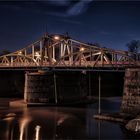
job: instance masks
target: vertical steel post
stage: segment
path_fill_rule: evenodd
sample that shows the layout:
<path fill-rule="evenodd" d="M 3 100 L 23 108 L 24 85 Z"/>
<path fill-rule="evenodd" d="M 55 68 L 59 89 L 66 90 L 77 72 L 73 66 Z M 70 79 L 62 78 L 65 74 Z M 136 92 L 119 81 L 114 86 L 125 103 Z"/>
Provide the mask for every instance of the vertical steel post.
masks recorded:
<path fill-rule="evenodd" d="M 90 49 L 90 65 L 92 65 L 92 55 L 91 46 Z"/>
<path fill-rule="evenodd" d="M 52 66 L 52 54 L 53 56 L 52 52 L 53 54 L 52 49 L 52 43 L 50 39 L 48 37 L 47 40 L 47 51 L 48 55 L 49 65 Z"/>
<path fill-rule="evenodd" d="M 112 53 L 112 60 L 111 60 L 114 65 L 114 53 Z"/>
<path fill-rule="evenodd" d="M 67 48 L 68 55 L 70 55 L 71 51 L 70 53 L 70 46 L 68 44 L 68 40 L 67 42 L 67 46 L 66 44 Z M 69 56 L 69 65 L 71 65 L 71 56 Z"/>
<path fill-rule="evenodd" d="M 42 67 L 43 63 L 44 56 L 43 49 L 43 41 L 41 39 L 40 44 L 40 59 L 41 59 L 40 64 Z"/>
<path fill-rule="evenodd" d="M 53 44 L 52 48 L 53 52 L 53 59 L 55 59 L 55 46 Z"/>
<path fill-rule="evenodd" d="M 71 55 L 70 57 L 71 57 L 70 61 L 70 65 L 74 64 L 73 63 L 73 48 L 72 44 L 73 46 L 72 42 L 72 40 L 70 45 L 71 47 L 70 51 Z"/>
<path fill-rule="evenodd" d="M 89 73 L 89 96 L 91 99 L 91 79 L 90 70 Z"/>
<path fill-rule="evenodd" d="M 56 105 L 58 101 L 57 98 L 57 89 L 56 80 L 56 76 L 54 71 L 54 83 L 55 95 L 55 101 Z"/>
<path fill-rule="evenodd" d="M 115 65 L 117 66 L 118 59 L 117 58 L 117 54 L 115 54 Z"/>
<path fill-rule="evenodd" d="M 13 66 L 13 56 L 11 56 L 11 66 Z"/>
<path fill-rule="evenodd" d="M 101 78 L 100 73 L 98 78 L 99 84 L 99 101 L 98 104 L 99 102 L 98 107 L 98 114 L 101 114 Z"/>
<path fill-rule="evenodd" d="M 103 57 L 103 51 L 101 51 L 101 66 L 105 65 L 104 64 Z"/>
<path fill-rule="evenodd" d="M 101 122 L 99 120 L 98 125 L 98 139 L 100 140 L 101 138 Z"/>
<path fill-rule="evenodd" d="M 45 57 L 47 57 L 47 48 L 45 46 Z"/>
<path fill-rule="evenodd" d="M 66 48 L 66 44 L 64 44 L 63 47 L 64 47 L 63 50 L 63 57 L 65 54 Z"/>
<path fill-rule="evenodd" d="M 40 56 L 42 59 L 42 55 L 43 43 L 41 39 L 40 44 Z"/>
<path fill-rule="evenodd" d="M 63 44 L 61 42 L 60 51 L 60 59 L 63 55 Z"/>
<path fill-rule="evenodd" d="M 32 58 L 34 59 L 35 54 L 34 49 L 34 45 L 32 45 Z"/>
<path fill-rule="evenodd" d="M 25 80 L 24 93 L 24 102 L 27 102 L 27 98 L 28 94 L 27 96 L 28 88 L 27 90 L 28 86 L 28 73 L 26 71 L 25 76 Z"/>
<path fill-rule="evenodd" d="M 43 66 L 45 61 L 46 64 L 46 59 L 45 59 L 47 56 L 47 48 L 46 48 L 48 45 L 48 40 L 44 37 L 43 37 L 40 42 L 40 51 L 41 65 Z"/>

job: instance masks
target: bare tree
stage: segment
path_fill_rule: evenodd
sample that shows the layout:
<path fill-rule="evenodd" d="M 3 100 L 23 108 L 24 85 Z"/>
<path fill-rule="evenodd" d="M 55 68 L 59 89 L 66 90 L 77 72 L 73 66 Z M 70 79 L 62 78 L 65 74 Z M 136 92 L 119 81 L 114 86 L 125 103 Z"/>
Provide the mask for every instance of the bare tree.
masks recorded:
<path fill-rule="evenodd" d="M 138 54 L 140 50 L 140 41 L 138 40 L 134 40 L 130 41 L 130 42 L 126 44 L 128 48 L 128 52 L 129 51 L 133 53 L 136 53 L 134 54 L 132 54 L 131 57 L 136 60 L 137 59 L 137 55 L 136 54 Z"/>
<path fill-rule="evenodd" d="M 5 55 L 11 53 L 9 50 L 4 50 L 0 52 L 0 56 Z"/>

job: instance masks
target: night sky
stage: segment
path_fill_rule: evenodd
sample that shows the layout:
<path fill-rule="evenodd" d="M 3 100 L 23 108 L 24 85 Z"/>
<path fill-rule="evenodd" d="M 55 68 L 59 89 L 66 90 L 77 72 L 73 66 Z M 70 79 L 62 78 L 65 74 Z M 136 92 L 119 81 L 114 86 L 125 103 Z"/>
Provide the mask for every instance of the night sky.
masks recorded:
<path fill-rule="evenodd" d="M 18 49 L 23 48 L 33 42 L 41 38 L 41 37 L 46 31 L 51 34 L 63 34 L 68 32 L 71 37 L 75 39 L 83 42 L 94 43 L 99 43 L 103 47 L 118 49 L 127 50 L 126 44 L 134 39 L 139 40 L 140 34 L 140 1 L 134 1 L 126 0 L 112 1 L 78 0 L 47 0 L 43 1 L 39 0 L 32 1 L 4 1 L 0 1 L 0 51 L 4 50 L 8 50 L 13 51 Z"/>

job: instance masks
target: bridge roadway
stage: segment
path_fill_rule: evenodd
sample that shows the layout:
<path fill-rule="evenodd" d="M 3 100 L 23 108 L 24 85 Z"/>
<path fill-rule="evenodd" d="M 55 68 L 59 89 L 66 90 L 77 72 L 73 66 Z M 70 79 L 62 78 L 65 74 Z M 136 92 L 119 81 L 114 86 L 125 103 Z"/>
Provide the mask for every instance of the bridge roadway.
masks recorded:
<path fill-rule="evenodd" d="M 128 68 L 128 67 L 112 67 L 114 68 L 110 67 L 47 67 L 43 66 L 45 67 L 39 66 L 31 66 L 29 67 L 0 67 L 0 71 L 33 71 L 31 72 L 36 71 L 40 71 L 38 70 L 47 71 L 76 71 L 74 72 L 79 71 L 86 71 L 101 72 L 125 72 L 125 69 Z M 133 66 L 131 66 L 131 67 L 135 67 Z M 130 67 L 129 65 L 129 69 Z"/>

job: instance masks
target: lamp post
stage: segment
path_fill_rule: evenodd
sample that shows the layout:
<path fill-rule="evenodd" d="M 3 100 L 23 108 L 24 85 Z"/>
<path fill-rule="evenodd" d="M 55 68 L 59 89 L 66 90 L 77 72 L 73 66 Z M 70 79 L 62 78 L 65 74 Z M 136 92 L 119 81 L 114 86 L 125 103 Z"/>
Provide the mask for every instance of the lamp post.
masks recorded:
<path fill-rule="evenodd" d="M 99 87 L 99 95 L 98 108 L 98 114 L 101 114 L 101 78 L 100 73 L 98 77 Z"/>
<path fill-rule="evenodd" d="M 56 80 L 56 76 L 54 71 L 54 88 L 55 92 L 54 90 L 55 94 L 55 103 L 57 104 L 58 101 L 57 96 L 57 89 Z"/>

